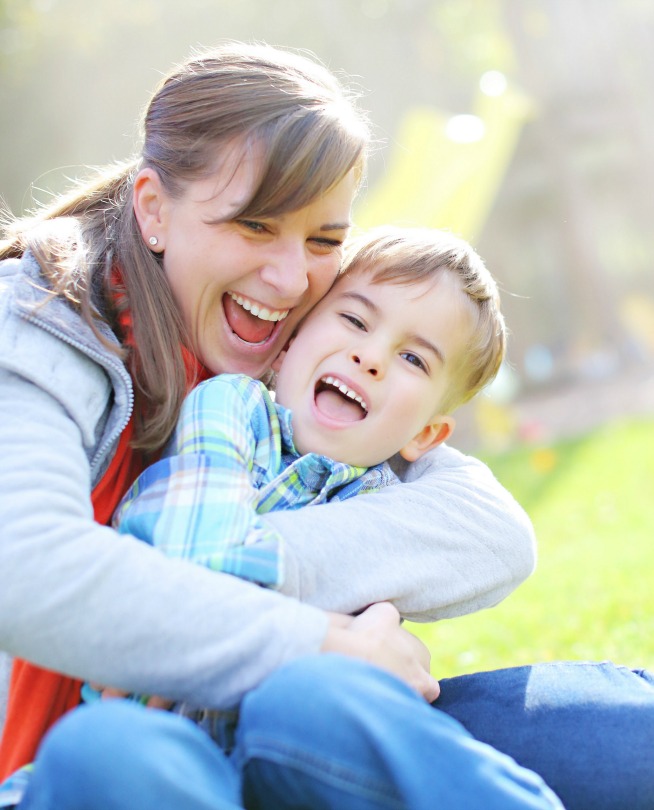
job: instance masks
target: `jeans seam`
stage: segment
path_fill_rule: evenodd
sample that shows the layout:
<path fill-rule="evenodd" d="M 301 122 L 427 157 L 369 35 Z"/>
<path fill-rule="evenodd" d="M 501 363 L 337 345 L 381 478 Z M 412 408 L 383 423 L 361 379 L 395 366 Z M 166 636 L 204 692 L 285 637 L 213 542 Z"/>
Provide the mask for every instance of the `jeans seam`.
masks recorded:
<path fill-rule="evenodd" d="M 366 778 L 343 765 L 330 762 L 326 764 L 321 756 L 313 756 L 305 750 L 299 750 L 295 747 L 283 744 L 278 740 L 259 736 L 249 738 L 247 744 L 247 753 L 243 758 L 242 765 L 244 769 L 256 758 L 293 768 L 334 788 L 344 790 L 355 788 L 360 796 L 372 799 L 380 804 L 393 810 L 404 810 L 405 805 L 399 798 L 389 796 L 388 784 L 381 785 L 371 777 Z"/>

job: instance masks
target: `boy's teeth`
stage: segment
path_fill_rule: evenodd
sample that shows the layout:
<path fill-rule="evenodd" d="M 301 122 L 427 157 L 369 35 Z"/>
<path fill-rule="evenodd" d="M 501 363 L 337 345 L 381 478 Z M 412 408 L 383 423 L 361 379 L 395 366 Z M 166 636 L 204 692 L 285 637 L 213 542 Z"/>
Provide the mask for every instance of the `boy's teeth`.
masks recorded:
<path fill-rule="evenodd" d="M 229 292 L 230 297 L 239 305 L 244 309 L 260 319 L 273 322 L 280 321 L 287 317 L 289 310 L 270 310 L 266 307 L 262 307 L 235 293 Z"/>
<path fill-rule="evenodd" d="M 367 403 L 363 399 L 363 398 L 347 386 L 347 385 L 337 378 L 331 376 L 327 376 L 321 379 L 325 384 L 333 386 L 338 389 L 341 393 L 359 403 L 363 410 L 367 411 L 368 409 Z"/>

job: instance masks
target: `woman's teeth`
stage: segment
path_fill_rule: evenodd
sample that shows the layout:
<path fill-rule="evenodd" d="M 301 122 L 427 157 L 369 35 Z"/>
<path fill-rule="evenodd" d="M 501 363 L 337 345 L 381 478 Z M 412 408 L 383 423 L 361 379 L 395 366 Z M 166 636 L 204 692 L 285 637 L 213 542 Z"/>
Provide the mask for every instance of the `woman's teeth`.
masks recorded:
<path fill-rule="evenodd" d="M 321 378 L 321 382 L 337 389 L 345 396 L 357 402 L 361 406 L 364 411 L 368 411 L 368 406 L 361 396 L 351 389 L 344 383 L 336 377 L 328 376 Z"/>
<path fill-rule="evenodd" d="M 230 292 L 229 296 L 241 307 L 255 316 L 263 320 L 275 322 L 283 320 L 287 317 L 289 310 L 270 310 L 267 308 L 259 305 L 240 295 Z"/>

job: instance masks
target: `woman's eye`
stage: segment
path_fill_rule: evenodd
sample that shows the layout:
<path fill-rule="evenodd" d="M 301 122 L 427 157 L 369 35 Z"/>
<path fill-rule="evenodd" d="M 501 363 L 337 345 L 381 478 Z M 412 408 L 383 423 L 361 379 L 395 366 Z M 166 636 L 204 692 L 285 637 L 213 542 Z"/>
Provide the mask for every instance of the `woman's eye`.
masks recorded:
<path fill-rule="evenodd" d="M 343 244 L 343 241 L 339 239 L 332 239 L 322 237 L 318 238 L 313 238 L 309 240 L 319 248 L 326 252 L 330 252 L 337 249 L 341 248 Z"/>
<path fill-rule="evenodd" d="M 265 233 L 267 230 L 266 225 L 262 223 L 257 221 L 241 219 L 236 221 L 238 224 L 246 229 L 255 233 Z"/>
<path fill-rule="evenodd" d="M 426 372 L 428 370 L 425 364 L 421 358 L 417 355 L 410 352 L 404 352 L 401 356 L 409 363 Z"/>
<path fill-rule="evenodd" d="M 348 322 L 358 329 L 365 331 L 366 327 L 365 323 L 360 319 L 356 316 L 351 314 L 346 313 L 342 313 L 341 317 Z"/>

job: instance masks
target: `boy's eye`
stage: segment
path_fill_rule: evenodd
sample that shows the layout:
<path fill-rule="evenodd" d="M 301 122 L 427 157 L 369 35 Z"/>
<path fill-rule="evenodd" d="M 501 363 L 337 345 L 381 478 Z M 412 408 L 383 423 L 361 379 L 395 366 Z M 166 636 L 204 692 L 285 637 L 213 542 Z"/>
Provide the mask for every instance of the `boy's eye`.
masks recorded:
<path fill-rule="evenodd" d="M 366 328 L 365 324 L 361 319 L 354 315 L 347 313 L 341 313 L 341 317 L 348 322 L 358 329 L 363 330 L 367 329 Z"/>
<path fill-rule="evenodd" d="M 421 358 L 417 355 L 410 352 L 404 352 L 401 356 L 409 363 L 426 372 L 428 371 L 427 367 Z"/>

